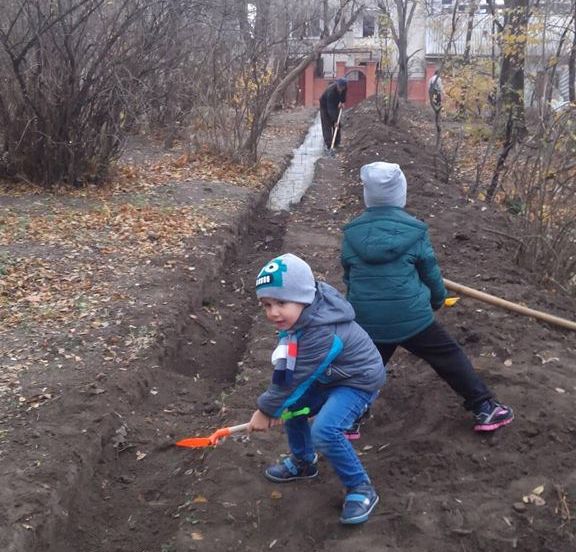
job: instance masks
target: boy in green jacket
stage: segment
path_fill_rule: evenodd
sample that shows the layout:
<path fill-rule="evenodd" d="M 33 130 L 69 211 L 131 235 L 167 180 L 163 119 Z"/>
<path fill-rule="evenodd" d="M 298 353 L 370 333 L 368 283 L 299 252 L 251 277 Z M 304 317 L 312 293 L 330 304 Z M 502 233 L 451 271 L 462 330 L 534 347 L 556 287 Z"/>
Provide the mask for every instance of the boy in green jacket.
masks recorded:
<path fill-rule="evenodd" d="M 405 210 L 407 185 L 405 177 L 398 164 L 375 162 L 361 167 L 361 173 L 366 209 L 364 213 L 345 226 L 341 257 L 347 289 L 347 298 L 356 311 L 356 320 L 372 338 L 386 364 L 399 345 L 430 364 L 440 377 L 464 399 L 464 407 L 475 414 L 475 431 L 491 431 L 510 423 L 514 418 L 512 409 L 496 401 L 460 346 L 435 319 L 434 311 L 442 307 L 447 294 L 425 223 L 411 216 Z M 357 438 L 353 431 L 348 438 Z"/>

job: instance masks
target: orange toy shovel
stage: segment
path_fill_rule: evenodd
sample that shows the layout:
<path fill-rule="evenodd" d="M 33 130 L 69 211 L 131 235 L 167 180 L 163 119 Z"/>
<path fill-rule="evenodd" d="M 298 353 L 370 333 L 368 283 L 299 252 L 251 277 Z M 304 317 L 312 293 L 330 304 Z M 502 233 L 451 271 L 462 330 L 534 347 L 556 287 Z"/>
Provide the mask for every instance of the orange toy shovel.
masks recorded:
<path fill-rule="evenodd" d="M 248 429 L 250 423 L 246 423 L 242 424 L 218 429 L 208 437 L 185 438 L 175 443 L 178 446 L 192 448 L 203 448 L 217 445 L 219 440 L 237 433 L 242 432 Z M 310 407 L 304 407 L 296 411 L 285 410 L 280 417 L 284 422 L 298 416 L 301 416 L 310 414 Z"/>
<path fill-rule="evenodd" d="M 209 436 L 207 437 L 186 438 L 176 442 L 177 446 L 192 448 L 202 448 L 216 445 L 220 439 L 224 438 L 239 432 L 245 431 L 248 427 L 250 423 L 245 423 L 235 426 L 221 428 L 217 430 Z"/>

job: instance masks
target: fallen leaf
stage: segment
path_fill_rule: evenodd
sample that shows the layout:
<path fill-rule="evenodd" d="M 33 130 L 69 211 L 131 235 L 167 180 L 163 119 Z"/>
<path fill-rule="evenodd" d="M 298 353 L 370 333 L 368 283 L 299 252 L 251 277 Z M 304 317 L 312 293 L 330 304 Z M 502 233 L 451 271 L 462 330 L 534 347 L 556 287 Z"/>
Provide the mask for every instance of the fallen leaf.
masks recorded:
<path fill-rule="evenodd" d="M 535 356 L 540 359 L 543 365 L 548 363 L 550 362 L 557 361 L 561 360 L 558 357 L 552 356 L 551 357 L 549 353 L 539 353 L 535 355 Z"/>
<path fill-rule="evenodd" d="M 504 365 L 507 367 L 508 367 L 512 366 L 513 362 L 511 359 L 508 359 L 504 361 Z"/>
<path fill-rule="evenodd" d="M 136 451 L 136 459 L 139 461 L 143 459 L 147 456 L 147 453 L 139 452 L 141 451 Z"/>
<path fill-rule="evenodd" d="M 202 533 L 198 532 L 192 532 L 191 535 L 193 541 L 199 541 L 204 540 L 204 537 Z"/>
<path fill-rule="evenodd" d="M 531 491 L 531 494 L 540 495 L 544 492 L 544 485 L 539 485 Z"/>
<path fill-rule="evenodd" d="M 556 390 L 555 391 L 561 394 L 562 394 L 566 393 L 565 389 L 558 387 L 554 389 Z"/>
<path fill-rule="evenodd" d="M 546 504 L 545 500 L 543 499 L 539 496 L 535 494 L 529 494 L 531 495 L 524 496 L 523 499 L 522 499 L 524 503 L 529 504 L 533 504 L 537 506 L 542 506 Z"/>
<path fill-rule="evenodd" d="M 283 496 L 281 492 L 276 490 L 274 490 L 273 492 L 272 490 L 271 497 L 273 499 L 281 499 Z"/>
<path fill-rule="evenodd" d="M 199 504 L 208 502 L 207 498 L 201 495 L 198 495 L 198 496 L 194 498 L 193 503 Z"/>

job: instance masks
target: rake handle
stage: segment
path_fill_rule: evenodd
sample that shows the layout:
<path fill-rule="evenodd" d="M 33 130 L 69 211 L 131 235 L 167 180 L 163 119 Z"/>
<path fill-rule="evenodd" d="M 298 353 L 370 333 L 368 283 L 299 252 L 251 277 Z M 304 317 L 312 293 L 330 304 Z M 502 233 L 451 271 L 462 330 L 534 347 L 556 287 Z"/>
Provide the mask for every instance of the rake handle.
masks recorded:
<path fill-rule="evenodd" d="M 468 296 L 486 303 L 501 307 L 520 314 L 528 316 L 575 331 L 576 331 L 576 322 L 558 317 L 550 314 L 532 309 L 468 287 L 446 279 L 444 279 L 445 287 L 450 290 Z"/>

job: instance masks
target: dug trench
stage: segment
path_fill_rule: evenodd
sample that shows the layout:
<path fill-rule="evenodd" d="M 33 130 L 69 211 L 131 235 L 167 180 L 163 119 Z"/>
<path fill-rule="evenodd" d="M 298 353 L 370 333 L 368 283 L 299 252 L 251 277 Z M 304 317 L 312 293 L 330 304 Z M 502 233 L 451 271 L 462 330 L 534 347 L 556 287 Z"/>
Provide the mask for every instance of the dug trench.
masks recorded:
<path fill-rule="evenodd" d="M 85 456 L 86 465 L 68 503 L 48 505 L 57 520 L 27 550 L 55 552 L 151 552 L 305 550 L 312 551 L 484 552 L 518 550 L 525 552 L 567 552 L 574 548 L 576 485 L 573 457 L 576 429 L 573 417 L 576 355 L 573 334 L 465 299 L 438 316 L 463 345 L 481 374 L 500 399 L 514 406 L 517 418 L 511 426 L 487 436 L 473 434 L 469 413 L 427 365 L 399 350 L 388 365 L 389 377 L 356 446 L 381 495 L 381 502 L 370 521 L 361 527 L 347 528 L 337 523 L 343 491 L 323 458 L 318 480 L 278 487 L 262 477 L 263 468 L 288 451 L 282 430 L 229 440 L 214 448 L 195 450 L 174 447 L 177 438 L 208 434 L 217 427 L 247 421 L 270 377 L 270 353 L 277 339 L 258 308 L 253 291 L 254 277 L 266 260 L 289 250 L 309 261 L 317 277 L 342 289 L 339 251 L 342 226 L 362 209 L 358 170 L 363 163 L 383 159 L 401 164 L 409 182 L 409 210 L 428 223 L 445 277 L 568 318 L 576 311 L 573 299 L 540 287 L 533 276 L 514 265 L 512 244 L 488 229 L 513 234 L 515 223 L 502 214 L 463 200 L 456 182 L 446 186 L 434 176 L 434 161 L 421 137 L 423 127 L 392 129 L 379 124 L 369 102 L 347 114 L 343 154 L 317 162 L 314 182 L 301 204 L 289 214 L 268 214 L 260 203 L 236 246 L 230 249 L 195 302 L 183 301 L 175 318 L 178 322 L 152 358 L 159 359 L 142 371 L 132 399 L 109 415 L 108 431 L 101 433 L 100 446 Z M 543 503 L 525 503 L 522 499 L 536 489 Z M 410 118 L 427 118 L 414 110 Z"/>
<path fill-rule="evenodd" d="M 74 495 L 66 523 L 60 526 L 52 542 L 44 544 L 37 549 L 61 552 L 76 550 L 89 551 L 170 551 L 181 517 L 188 517 L 187 502 L 195 480 L 203 476 L 206 451 L 193 451 L 175 447 L 176 439 L 204 434 L 226 418 L 225 397 L 233 388 L 247 344 L 247 338 L 257 306 L 252 297 L 253 269 L 279 249 L 287 216 L 283 214 L 268 213 L 247 226 L 235 247 L 230 249 L 204 290 L 201 302 L 191 311 L 184 305 L 180 314 L 181 324 L 162 344 L 158 355 L 159 363 L 143 383 L 147 397 L 119 420 L 119 424 L 103 445 L 100 458 L 91 475 Z M 265 206 L 261 202 L 254 210 L 265 213 Z"/>

